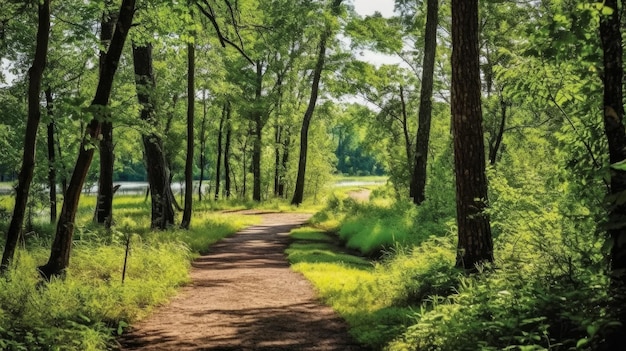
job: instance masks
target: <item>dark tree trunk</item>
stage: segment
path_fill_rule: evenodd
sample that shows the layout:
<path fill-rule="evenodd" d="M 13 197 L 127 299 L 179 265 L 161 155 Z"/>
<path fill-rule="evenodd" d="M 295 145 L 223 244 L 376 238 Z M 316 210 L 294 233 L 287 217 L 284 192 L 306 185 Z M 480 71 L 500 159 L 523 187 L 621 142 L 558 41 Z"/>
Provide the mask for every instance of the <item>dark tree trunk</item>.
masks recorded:
<path fill-rule="evenodd" d="M 100 162 L 100 169 L 98 185 L 98 192 L 95 215 L 96 222 L 100 224 L 104 224 L 106 228 L 111 228 L 112 220 L 113 184 L 114 161 L 113 125 L 112 125 L 110 113 L 105 112 L 101 128 L 102 138 L 99 144 Z M 109 13 L 104 12 L 101 24 L 101 34 L 100 39 L 102 47 L 107 48 L 113 36 L 116 20 L 117 22 L 117 13 L 113 12 Z M 102 71 L 106 55 L 106 51 L 100 51 L 100 70 Z M 107 6 L 112 2 L 107 1 Z"/>
<path fill-rule="evenodd" d="M 280 166 L 280 159 L 281 139 L 282 129 L 278 122 L 277 122 L 275 126 L 274 152 L 275 153 L 274 168 L 274 188 L 273 190 L 275 198 L 279 196 L 280 178 L 281 173 Z"/>
<path fill-rule="evenodd" d="M 482 124 L 481 99 L 481 85 L 479 71 L 478 30 L 478 0 L 452 0 L 452 91 L 451 110 L 454 127 L 454 151 L 456 182 L 456 193 L 458 236 L 458 246 L 456 266 L 469 271 L 475 270 L 476 264 L 493 261 L 493 245 L 489 220 L 484 210 L 487 205 L 487 182 L 485 172 L 485 155 Z"/>
<path fill-rule="evenodd" d="M 200 137 L 200 152 L 199 159 L 200 177 L 198 191 L 198 201 L 202 201 L 202 186 L 206 164 L 206 131 L 207 109 L 206 93 L 207 92 L 203 91 L 203 115 L 201 124 Z"/>
<path fill-rule="evenodd" d="M 183 215 L 180 228 L 189 229 L 191 220 L 193 201 L 193 174 L 194 152 L 194 125 L 195 103 L 195 47 L 193 43 L 189 43 L 187 46 L 188 50 L 188 80 L 187 93 L 188 97 L 187 106 L 187 150 L 185 170 L 185 198 Z"/>
<path fill-rule="evenodd" d="M 609 158 L 612 165 L 626 160 L 626 133 L 623 122 L 624 115 L 623 98 L 623 53 L 619 11 L 617 0 L 607 0 L 604 5 L 614 10 L 612 14 L 601 16 L 600 27 L 600 33 L 604 57 L 604 96 L 603 100 L 604 108 L 604 126 L 609 148 Z M 611 242 L 610 261 L 612 287 L 616 300 L 615 306 L 619 309 L 618 314 L 622 327 L 616 330 L 607 340 L 607 350 L 619 349 L 624 345 L 626 337 L 623 332 L 626 321 L 626 312 L 624 290 L 626 283 L 626 204 L 619 204 L 616 198 L 621 197 L 626 193 L 626 171 L 615 169 L 611 169 L 610 196 L 613 200 L 609 210 L 609 233 Z"/>
<path fill-rule="evenodd" d="M 306 167 L 308 147 L 308 131 L 313 115 L 319 91 L 319 86 L 321 75 L 325 62 L 327 40 L 331 37 L 331 29 L 327 26 L 320 39 L 319 49 L 316 66 L 313 75 L 313 79 L 309 103 L 304 115 L 303 121 L 300 134 L 300 152 L 297 175 L 294 193 L 291 204 L 296 205 L 300 205 L 303 201 L 305 182 Z"/>
<path fill-rule="evenodd" d="M 313 74 L 313 78 L 310 97 L 308 105 L 304 115 L 300 136 L 300 151 L 294 195 L 290 204 L 296 205 L 300 205 L 303 200 L 305 181 L 306 167 L 308 147 L 308 132 L 311 120 L 312 119 L 319 92 L 319 85 L 325 62 L 327 41 L 332 37 L 332 30 L 327 23 L 326 28 L 321 35 L 317 60 Z M 341 4 L 343 0 L 333 0 L 331 7 L 331 13 L 335 16 L 339 14 Z"/>
<path fill-rule="evenodd" d="M 226 118 L 226 139 L 224 149 L 224 163 L 225 185 L 225 190 L 224 188 L 226 198 L 230 198 L 231 194 L 231 179 L 230 152 L 231 146 L 232 128 L 230 120 L 231 116 L 231 109 L 229 104 L 228 112 Z"/>
<path fill-rule="evenodd" d="M 53 97 L 51 89 L 49 88 L 45 90 L 47 113 L 50 119 L 50 120 L 47 126 L 47 140 L 48 162 L 48 182 L 49 192 L 50 214 L 50 223 L 55 223 L 57 215 L 56 173 L 55 158 L 55 128 L 53 104 Z"/>
<path fill-rule="evenodd" d="M 217 144 L 216 172 L 215 181 L 215 190 L 214 199 L 218 201 L 220 192 L 222 156 L 223 150 L 222 146 L 223 132 L 224 123 L 229 109 L 228 102 L 223 104 L 223 109 L 219 124 Z"/>
<path fill-rule="evenodd" d="M 496 136 L 489 141 L 489 161 L 491 165 L 495 165 L 497 161 L 497 157 L 503 138 L 504 133 L 505 131 L 507 115 L 507 105 L 502 96 L 500 100 L 501 112 L 501 116 L 499 128 Z"/>
<path fill-rule="evenodd" d="M 18 240 L 21 235 L 27 202 L 35 165 L 35 157 L 37 133 L 41 115 L 40 99 L 41 87 L 41 82 L 46 63 L 49 39 L 50 19 L 50 0 L 45 0 L 38 5 L 38 25 L 35 54 L 32 65 L 28 72 L 29 77 L 28 92 L 28 106 L 26 131 L 24 137 L 24 145 L 22 163 L 22 167 L 19 174 L 14 209 L 10 224 L 7 233 L 4 251 L 0 267 L 0 271 L 5 271 L 13 259 Z"/>
<path fill-rule="evenodd" d="M 284 198 L 286 193 L 286 185 L 285 183 L 287 167 L 288 167 L 289 157 L 290 154 L 289 149 L 291 146 L 291 135 L 290 128 L 287 128 L 283 141 L 282 146 L 283 150 L 282 161 L 282 165 L 281 169 L 282 173 L 280 176 L 280 179 L 278 191 L 278 196 Z"/>
<path fill-rule="evenodd" d="M 402 124 L 404 140 L 405 147 L 405 151 L 407 162 L 407 166 L 409 169 L 410 174 L 410 178 L 412 178 L 412 171 L 411 166 L 413 158 L 412 155 L 412 146 L 411 141 L 408 124 L 408 117 L 406 107 L 406 103 L 404 93 L 404 89 L 401 84 L 399 90 L 400 94 L 401 110 L 402 118 L 401 122 Z"/>
<path fill-rule="evenodd" d="M 439 4 L 439 0 L 428 0 L 427 5 L 427 19 L 425 31 L 425 38 L 424 51 L 420 97 L 420 105 L 418 113 L 418 129 L 416 139 L 416 151 L 414 155 L 413 169 L 410 190 L 410 194 L 415 204 L 420 205 L 425 199 L 425 192 L 427 168 L 429 142 L 432 112 L 432 103 L 434 68 L 437 43 L 438 10 Z"/>
<path fill-rule="evenodd" d="M 165 155 L 163 142 L 160 135 L 153 132 L 142 135 L 145 152 L 147 171 L 152 206 L 151 219 L 151 228 L 157 228 L 164 229 L 168 226 L 174 224 L 173 196 L 170 185 L 170 172 Z M 156 86 L 152 65 L 152 44 L 147 44 L 143 46 L 133 46 L 133 58 L 136 81 L 138 102 L 142 105 L 141 114 L 141 119 L 158 131 L 158 121 L 155 112 L 155 101 L 151 93 Z"/>
<path fill-rule="evenodd" d="M 252 161 L 253 181 L 253 200 L 259 202 L 261 201 L 261 170 L 262 148 L 262 131 L 265 123 L 262 110 L 260 105 L 262 96 L 262 82 L 263 76 L 262 72 L 263 66 L 260 62 L 256 62 L 256 69 L 257 67 L 255 94 L 255 105 L 253 114 L 253 118 L 255 126 L 254 133 L 255 137 L 253 145 Z"/>
<path fill-rule="evenodd" d="M 94 98 L 90 106 L 95 107 L 94 117 L 87 126 L 87 134 L 81 143 L 77 160 L 65 196 L 49 260 L 45 265 L 38 267 L 41 273 L 47 280 L 53 275 L 58 275 L 68 266 L 72 243 L 75 217 L 82 188 L 95 150 L 88 145 L 99 138 L 101 124 L 99 111 L 105 109 L 108 104 L 115 74 L 127 35 L 131 27 L 135 8 L 135 0 L 123 0 L 119 13 L 117 25 L 103 66 Z"/>

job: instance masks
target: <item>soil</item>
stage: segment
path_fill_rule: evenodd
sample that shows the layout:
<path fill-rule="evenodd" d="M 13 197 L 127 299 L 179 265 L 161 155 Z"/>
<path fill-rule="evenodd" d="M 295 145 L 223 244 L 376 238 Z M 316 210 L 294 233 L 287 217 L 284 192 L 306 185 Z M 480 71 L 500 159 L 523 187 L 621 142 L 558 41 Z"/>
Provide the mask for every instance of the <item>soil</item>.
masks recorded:
<path fill-rule="evenodd" d="M 303 276 L 290 270 L 284 252 L 290 241 L 288 235 L 291 229 L 303 224 L 311 215 L 306 214 L 284 213 L 258 213 L 248 212 L 262 216 L 262 224 L 248 228 L 213 245 L 207 254 L 194 261 L 191 273 L 191 282 L 167 305 L 133 327 L 119 339 L 121 350 L 224 350 L 366 350 L 354 343 L 348 334 L 346 324 L 331 308 L 320 303 L 316 297 L 313 287 Z"/>

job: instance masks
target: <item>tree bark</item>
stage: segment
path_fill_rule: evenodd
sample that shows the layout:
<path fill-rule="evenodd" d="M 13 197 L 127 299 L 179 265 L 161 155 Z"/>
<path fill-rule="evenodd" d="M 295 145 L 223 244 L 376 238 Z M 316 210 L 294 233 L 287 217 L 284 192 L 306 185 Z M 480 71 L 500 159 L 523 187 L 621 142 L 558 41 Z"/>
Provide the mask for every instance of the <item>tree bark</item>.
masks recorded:
<path fill-rule="evenodd" d="M 68 266 L 72 244 L 75 217 L 82 188 L 95 151 L 92 145 L 98 138 L 101 126 L 100 119 L 102 113 L 106 108 L 109 102 L 113 81 L 128 32 L 130 30 L 135 9 L 135 0 L 123 0 L 119 13 L 117 25 L 103 66 L 94 98 L 91 104 L 94 117 L 87 126 L 86 134 L 81 143 L 76 163 L 65 196 L 61 213 L 59 217 L 55 238 L 53 242 L 50 256 L 48 261 L 44 266 L 40 266 L 39 270 L 43 277 L 47 279 L 54 275 L 58 275 Z"/>
<path fill-rule="evenodd" d="M 289 126 L 285 133 L 282 144 L 283 151 L 282 160 L 281 173 L 279 182 L 278 195 L 279 197 L 284 198 L 286 193 L 286 174 L 288 166 L 290 151 L 289 149 L 291 145 L 291 132 Z"/>
<path fill-rule="evenodd" d="M 404 89 L 402 85 L 400 85 L 399 90 L 400 96 L 401 108 L 402 120 L 401 120 L 403 131 L 406 158 L 407 160 L 407 165 L 409 169 L 412 178 L 412 170 L 410 166 L 412 163 L 413 158 L 412 155 L 412 148 L 410 135 L 409 131 L 407 110 L 406 109 L 406 103 L 404 93 Z"/>
<path fill-rule="evenodd" d="M 507 105 L 502 96 L 500 100 L 501 114 L 500 123 L 499 128 L 497 133 L 493 139 L 489 141 L 489 161 L 492 166 L 496 164 L 498 152 L 500 148 L 505 130 L 506 125 L 507 113 Z"/>
<path fill-rule="evenodd" d="M 206 164 L 206 128 L 207 112 L 206 89 L 203 92 L 203 115 L 201 124 L 200 137 L 200 152 L 199 159 L 200 177 L 198 191 L 198 201 L 202 201 L 202 186 Z"/>
<path fill-rule="evenodd" d="M 259 202 L 261 201 L 261 170 L 262 148 L 262 132 L 265 122 L 261 105 L 262 92 L 263 66 L 261 62 L 257 62 L 256 65 L 257 72 L 256 73 L 255 102 L 253 117 L 255 127 L 254 132 L 255 137 L 253 145 L 252 161 L 253 179 L 253 200 Z"/>
<path fill-rule="evenodd" d="M 607 0 L 603 5 L 614 10 L 611 15 L 602 15 L 600 22 L 600 34 L 604 57 L 604 72 L 603 76 L 604 84 L 604 126 L 609 148 L 609 158 L 612 165 L 626 160 L 626 133 L 623 122 L 624 117 L 623 96 L 623 53 L 619 11 L 617 0 Z M 626 338 L 623 332 L 623 327 L 626 323 L 626 312 L 624 292 L 626 285 L 626 205 L 618 203 L 615 198 L 623 196 L 626 191 L 626 171 L 611 168 L 610 197 L 614 199 L 610 206 L 608 216 L 610 228 L 608 232 L 611 241 L 610 262 L 612 290 L 616 299 L 615 305 L 618 309 L 618 316 L 622 326 L 607 338 L 607 350 L 618 349 L 623 346 Z"/>
<path fill-rule="evenodd" d="M 147 172 L 151 198 L 151 228 L 165 229 L 166 227 L 174 224 L 173 196 L 170 185 L 170 172 L 166 158 L 162 138 L 154 131 L 147 134 L 142 133 L 142 138 L 145 149 Z M 153 130 L 158 130 L 158 122 L 155 110 L 155 100 L 151 93 L 156 86 L 152 64 L 152 44 L 148 44 L 141 46 L 133 46 L 133 58 L 138 100 L 142 107 L 140 118 L 153 128 Z"/>
<path fill-rule="evenodd" d="M 481 85 L 479 71 L 478 30 L 478 0 L 452 0 L 452 79 L 451 110 L 454 127 L 454 151 L 456 182 L 456 194 L 458 237 L 458 246 L 456 266 L 471 272 L 476 269 L 476 264 L 493 261 L 493 245 L 489 217 L 483 212 L 487 205 L 487 181 L 485 173 L 485 155 L 482 124 L 481 97 Z"/>
<path fill-rule="evenodd" d="M 102 138 L 99 144 L 100 162 L 100 169 L 98 185 L 98 191 L 95 215 L 96 222 L 100 224 L 104 224 L 106 228 L 110 228 L 112 221 L 112 215 L 113 189 L 114 157 L 113 127 L 110 112 L 105 112 L 101 128 Z M 113 36 L 117 19 L 117 13 L 113 12 L 108 14 L 104 11 L 101 23 L 101 34 L 100 39 L 102 47 L 107 48 Z M 100 51 L 100 70 L 102 71 L 105 61 L 106 51 Z M 113 2 L 107 1 L 106 3 L 107 7 Z"/>
<path fill-rule="evenodd" d="M 280 153 L 282 132 L 282 128 L 277 121 L 275 127 L 274 150 L 275 157 L 274 164 L 274 189 L 273 187 L 274 196 L 277 197 L 279 196 L 280 178 L 281 171 L 280 170 L 280 158 L 281 160 Z"/>
<path fill-rule="evenodd" d="M 10 224 L 7 232 L 5 246 L 0 268 L 0 272 L 5 272 L 13 258 L 19 238 L 21 234 L 30 187 L 32 182 L 35 165 L 35 157 L 37 133 L 41 116 L 40 98 L 42 77 L 46 64 L 49 40 L 50 18 L 50 0 L 45 0 L 38 5 L 38 26 L 35 52 L 32 65 L 28 72 L 29 77 L 28 94 L 28 107 L 26 131 L 24 137 L 24 145 L 21 170 L 19 174 L 14 209 Z"/>
<path fill-rule="evenodd" d="M 181 228 L 185 229 L 189 229 L 191 220 L 193 201 L 193 174 L 194 152 L 194 125 L 195 103 L 195 47 L 193 43 L 188 43 L 187 47 L 188 51 L 188 80 L 187 93 L 188 97 L 187 110 L 187 150 L 185 170 L 185 198 L 183 216 L 181 223 Z"/>
<path fill-rule="evenodd" d="M 300 151 L 297 176 L 295 186 L 294 194 L 291 203 L 293 205 L 300 205 L 303 201 L 305 182 L 306 167 L 308 148 L 308 132 L 313 115 L 319 91 L 319 86 L 321 75 L 325 62 L 327 40 L 331 37 L 331 29 L 327 26 L 320 39 L 319 49 L 316 66 L 313 75 L 313 79 L 310 98 L 308 106 L 305 112 L 300 134 Z"/>
<path fill-rule="evenodd" d="M 224 123 L 229 109 L 228 102 L 224 103 L 222 113 L 219 124 L 217 144 L 216 170 L 215 183 L 215 191 L 214 198 L 216 201 L 219 199 L 221 178 L 221 174 L 222 156 L 223 150 L 222 146 L 223 132 Z"/>
<path fill-rule="evenodd" d="M 437 32 L 438 20 L 439 0 L 427 0 L 427 18 L 425 32 L 424 57 L 423 58 L 421 87 L 420 94 L 420 105 L 418 113 L 418 129 L 416 139 L 416 151 L 414 155 L 412 178 L 410 189 L 410 195 L 417 206 L 425 200 L 425 190 L 427 174 L 427 164 L 432 112 L 432 99 L 434 79 L 434 71 L 437 43 Z"/>
<path fill-rule="evenodd" d="M 50 223 L 53 224 L 56 222 L 57 212 L 56 174 L 55 157 L 56 159 L 55 150 L 55 124 L 54 119 L 53 98 L 52 91 L 49 87 L 45 92 L 47 113 L 50 119 L 50 120 L 47 126 L 47 140 L 48 162 L 48 181 L 49 193 L 50 215 Z"/>
<path fill-rule="evenodd" d="M 231 173 L 230 158 L 231 141 L 232 135 L 231 116 L 231 112 L 230 103 L 228 103 L 228 109 L 226 119 L 226 137 L 224 149 L 224 159 L 225 189 L 225 197 L 228 199 L 231 195 L 231 178 L 230 171 Z"/>

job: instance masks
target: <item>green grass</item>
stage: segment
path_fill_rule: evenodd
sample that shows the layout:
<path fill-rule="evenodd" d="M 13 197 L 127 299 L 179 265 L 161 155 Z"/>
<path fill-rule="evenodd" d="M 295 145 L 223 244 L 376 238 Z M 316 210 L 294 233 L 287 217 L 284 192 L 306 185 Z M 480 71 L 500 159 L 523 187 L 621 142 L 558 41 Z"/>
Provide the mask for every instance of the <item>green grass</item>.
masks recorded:
<path fill-rule="evenodd" d="M 337 237 L 314 228 L 300 228 L 292 232 L 291 236 L 294 241 L 286 252 L 293 270 L 301 273 L 312 282 L 323 301 L 333 307 L 350 324 L 350 331 L 357 341 L 369 347 L 379 349 L 402 335 L 406 328 L 415 321 L 414 312 L 423 298 L 431 294 L 449 292 L 455 284 L 457 275 L 451 267 L 455 256 L 449 245 L 442 242 L 434 242 L 422 251 L 397 253 L 390 261 L 374 262 L 354 254 L 339 246 Z M 446 270 L 439 269 L 447 266 Z"/>
<path fill-rule="evenodd" d="M 192 258 L 207 250 L 210 244 L 244 227 L 259 222 L 259 217 L 233 214 L 220 214 L 203 209 L 203 204 L 196 205 L 190 231 L 174 228 L 164 231 L 150 231 L 150 203 L 141 196 L 117 196 L 114 202 L 114 226 L 108 231 L 92 223 L 95 196 L 83 196 L 79 209 L 70 265 L 63 277 L 46 284 L 41 283 L 36 268 L 47 260 L 55 226 L 47 223 L 47 215 L 44 211 L 36 216 L 32 232 L 26 237 L 25 246 L 18 249 L 13 265 L 4 279 L 0 279 L 0 350 L 104 350 L 112 348 L 114 337 L 128 325 L 144 317 L 155 307 L 168 301 L 178 288 L 189 281 L 188 272 Z M 125 240 L 130 237 L 130 250 L 124 284 L 122 278 L 125 251 Z M 0 198 L 0 206 L 12 206 L 11 198 Z"/>

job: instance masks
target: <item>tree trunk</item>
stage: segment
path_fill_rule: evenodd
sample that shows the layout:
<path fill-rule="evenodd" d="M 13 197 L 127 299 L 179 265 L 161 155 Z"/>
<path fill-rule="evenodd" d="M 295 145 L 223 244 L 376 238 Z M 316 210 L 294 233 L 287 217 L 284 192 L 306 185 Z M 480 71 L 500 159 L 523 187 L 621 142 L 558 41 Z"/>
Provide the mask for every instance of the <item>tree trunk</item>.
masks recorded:
<path fill-rule="evenodd" d="M 507 114 L 507 107 L 506 103 L 502 97 L 500 98 L 501 112 L 501 116 L 499 128 L 497 134 L 494 139 L 489 141 L 489 159 L 490 165 L 495 165 L 497 161 L 497 157 L 503 138 L 503 136 L 505 131 Z"/>
<path fill-rule="evenodd" d="M 199 159 L 200 177 L 198 191 L 198 202 L 202 201 L 202 186 L 206 164 L 206 150 L 205 152 L 206 144 L 206 129 L 207 111 L 206 90 L 203 90 L 203 115 L 201 124 L 200 137 L 200 152 Z"/>
<path fill-rule="evenodd" d="M 293 205 L 300 205 L 303 201 L 305 182 L 306 167 L 308 147 L 308 132 L 311 120 L 312 119 L 319 91 L 319 86 L 321 75 L 325 62 L 327 40 L 331 37 L 331 29 L 327 26 L 320 39 L 319 49 L 316 66 L 313 75 L 313 79 L 309 103 L 304 115 L 300 136 L 300 152 L 297 175 L 294 193 L 291 203 Z"/>
<path fill-rule="evenodd" d="M 287 128 L 282 144 L 283 150 L 282 163 L 280 179 L 278 191 L 278 196 L 284 199 L 286 192 L 286 186 L 285 182 L 289 159 L 289 149 L 291 145 L 291 135 L 290 128 Z"/>
<path fill-rule="evenodd" d="M 181 228 L 185 229 L 189 229 L 191 220 L 193 201 L 193 174 L 194 152 L 194 124 L 195 102 L 195 47 L 193 43 L 188 43 L 187 47 L 188 51 L 188 80 L 187 93 L 188 97 L 187 116 L 187 150 L 185 170 L 185 196 L 183 216 L 181 223 Z"/>
<path fill-rule="evenodd" d="M 262 148 L 262 132 L 265 122 L 263 116 L 263 112 L 260 107 L 262 95 L 262 81 L 263 77 L 262 72 L 263 67 L 261 63 L 257 61 L 256 66 L 257 70 L 256 79 L 255 100 L 255 104 L 253 114 L 253 118 L 255 126 L 255 137 L 253 145 L 252 161 L 253 179 L 253 200 L 259 202 L 261 201 L 261 170 Z"/>
<path fill-rule="evenodd" d="M 412 155 L 412 148 L 411 141 L 408 124 L 408 117 L 406 107 L 406 103 L 404 95 L 404 89 L 401 84 L 399 90 L 400 96 L 401 108 L 402 120 L 401 120 L 403 131 L 406 158 L 407 162 L 407 167 L 410 173 L 410 178 L 412 178 L 412 171 L 411 167 L 413 158 Z"/>
<path fill-rule="evenodd" d="M 142 138 L 145 149 L 147 172 L 151 198 L 151 228 L 157 228 L 164 229 L 168 226 L 174 224 L 173 196 L 170 185 L 170 171 L 166 160 L 162 138 L 153 131 L 148 134 L 142 133 Z M 152 44 L 147 44 L 142 46 L 133 46 L 133 58 L 138 100 L 142 107 L 141 112 L 141 119 L 158 131 L 159 125 L 155 111 L 155 103 L 154 98 L 150 92 L 156 87 L 152 65 Z"/>
<path fill-rule="evenodd" d="M 223 130 L 224 122 L 228 113 L 229 105 L 228 107 L 228 102 L 224 103 L 224 104 L 222 113 L 219 124 L 217 144 L 216 172 L 215 181 L 215 191 L 214 198 L 216 201 L 219 199 L 221 178 L 222 152 L 223 153 L 222 143 L 223 135 Z"/>
<path fill-rule="evenodd" d="M 481 97 L 481 85 L 479 71 L 478 31 L 478 0 L 452 0 L 452 91 L 451 110 L 454 126 L 454 148 L 458 234 L 458 247 L 456 265 L 468 271 L 476 270 L 476 264 L 493 261 L 493 246 L 489 218 L 484 212 L 487 202 L 487 182 L 485 172 L 485 155 L 482 124 Z"/>
<path fill-rule="evenodd" d="M 47 126 L 47 140 L 48 162 L 48 182 L 49 192 L 50 214 L 50 223 L 52 224 L 56 222 L 57 213 L 56 184 L 55 147 L 55 127 L 53 105 L 53 97 L 51 89 L 49 88 L 45 90 L 47 112 L 50 120 Z"/>
<path fill-rule="evenodd" d="M 230 104 L 229 102 L 228 109 L 226 119 L 226 139 L 224 149 L 224 159 L 225 189 L 225 197 L 230 199 L 231 193 L 231 178 L 230 171 L 231 173 L 230 158 L 231 141 L 232 133 L 232 128 L 230 120 L 231 116 L 231 111 Z"/>
<path fill-rule="evenodd" d="M 7 231 L 5 247 L 0 267 L 0 271 L 5 271 L 13 259 L 18 240 L 21 235 L 27 202 L 35 165 L 35 157 L 37 133 L 41 115 L 40 100 L 41 82 L 46 63 L 49 39 L 50 19 L 50 0 L 45 0 L 38 5 L 38 25 L 35 54 L 32 65 L 28 72 L 29 77 L 28 94 L 28 106 L 26 131 L 24 137 L 24 145 L 22 163 L 22 167 L 19 174 L 14 209 L 11 221 Z"/>
<path fill-rule="evenodd" d="M 424 51 L 420 97 L 420 105 L 418 113 L 418 129 L 416 139 L 416 150 L 414 157 L 412 177 L 410 189 L 410 195 L 417 206 L 425 200 L 425 193 L 428 153 L 432 112 L 432 99 L 434 79 L 434 70 L 437 42 L 438 10 L 439 4 L 439 0 L 427 0 L 427 19 L 425 31 L 425 38 Z"/>
<path fill-rule="evenodd" d="M 113 126 L 110 120 L 111 116 L 109 112 L 105 112 L 101 128 L 102 138 L 99 144 L 100 162 L 100 171 L 98 185 L 98 191 L 95 215 L 96 222 L 100 224 L 104 224 L 106 228 L 111 228 L 112 220 L 114 157 Z M 107 15 L 106 10 L 102 17 L 101 26 L 101 32 L 100 41 L 103 48 L 107 48 L 113 36 L 117 15 L 114 11 Z M 100 71 L 105 63 L 106 51 L 100 51 Z M 111 1 L 107 1 L 106 6 L 110 5 Z"/>
<path fill-rule="evenodd" d="M 626 160 L 626 133 L 623 122 L 624 115 L 623 98 L 623 53 L 619 11 L 617 0 L 607 0 L 604 5 L 613 9 L 613 13 L 609 15 L 602 15 L 600 23 L 600 33 L 604 57 L 604 96 L 603 100 L 604 108 L 604 126 L 609 148 L 609 158 L 612 165 Z M 611 276 L 613 293 L 616 298 L 615 305 L 619 310 L 618 314 L 622 327 L 615 331 L 607 340 L 608 345 L 607 349 L 618 349 L 623 346 L 626 338 L 623 332 L 623 327 L 626 323 L 626 312 L 624 290 L 626 283 L 626 204 L 619 204 L 616 198 L 621 197 L 626 193 L 626 171 L 611 168 L 610 197 L 614 199 L 609 209 L 609 232 L 611 243 L 610 260 Z"/>
<path fill-rule="evenodd" d="M 48 262 L 43 266 L 37 267 L 44 278 L 48 279 L 53 275 L 58 275 L 68 266 L 74 229 L 74 221 L 82 188 L 95 151 L 90 144 L 99 138 L 100 130 L 100 118 L 102 112 L 108 105 L 114 77 L 127 35 L 131 27 L 135 8 L 135 0 L 123 0 L 119 13 L 117 25 L 100 76 L 96 92 L 91 105 L 94 110 L 94 117 L 88 125 L 85 136 L 81 143 L 77 160 L 65 196 L 61 213 L 59 218 L 55 237 Z"/>
<path fill-rule="evenodd" d="M 275 155 L 274 166 L 274 189 L 273 187 L 274 196 L 277 197 L 279 196 L 280 178 L 281 171 L 280 170 L 280 158 L 281 134 L 281 127 L 277 121 L 275 128 L 274 151 Z"/>

